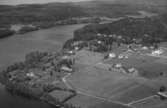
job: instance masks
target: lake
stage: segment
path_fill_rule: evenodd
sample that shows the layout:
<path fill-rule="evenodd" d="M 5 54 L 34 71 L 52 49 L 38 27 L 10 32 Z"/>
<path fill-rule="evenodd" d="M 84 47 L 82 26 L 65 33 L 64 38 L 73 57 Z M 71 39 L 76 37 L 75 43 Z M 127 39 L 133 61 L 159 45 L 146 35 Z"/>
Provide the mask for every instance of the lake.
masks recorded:
<path fill-rule="evenodd" d="M 73 31 L 80 28 L 84 26 L 86 24 L 75 24 L 77 25 L 73 25 L 59 26 L 48 29 L 36 31 L 28 33 L 21 35 L 15 35 L 8 38 L 2 39 L 0 41 L 0 68 L 2 69 L 7 66 L 17 61 L 21 61 L 24 60 L 24 57 L 27 53 L 38 50 L 39 51 L 57 51 L 61 50 L 63 43 L 67 40 L 73 37 Z M 0 86 L 0 107 L 3 108 L 52 108 L 51 106 L 45 103 L 39 102 L 40 101 L 29 100 L 25 98 L 17 96 L 14 96 L 7 92 L 1 84 Z"/>

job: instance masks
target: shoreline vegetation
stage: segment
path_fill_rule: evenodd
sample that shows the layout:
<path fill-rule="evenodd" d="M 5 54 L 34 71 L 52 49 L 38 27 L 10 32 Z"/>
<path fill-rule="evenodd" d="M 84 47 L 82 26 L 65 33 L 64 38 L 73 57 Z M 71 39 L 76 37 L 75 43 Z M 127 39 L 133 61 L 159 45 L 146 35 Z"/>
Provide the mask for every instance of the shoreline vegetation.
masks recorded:
<path fill-rule="evenodd" d="M 149 9 L 147 5 L 138 6 L 129 4 L 124 4 L 114 3 L 112 4 L 99 1 L 90 1 L 86 2 L 68 3 L 56 3 L 40 4 L 18 5 L 14 6 L 8 5 L 0 5 L 0 38 L 11 36 L 12 34 L 19 33 L 23 34 L 24 33 L 36 30 L 48 28 L 58 25 L 78 24 L 79 23 L 98 23 L 102 21 L 100 20 L 107 20 L 111 18 L 125 17 L 127 15 L 133 16 L 134 15 L 140 15 L 142 10 L 148 11 L 154 13 L 161 13 L 161 11 L 165 10 L 165 5 L 164 7 L 154 6 L 150 5 Z"/>
<path fill-rule="evenodd" d="M 29 32 L 36 31 L 38 30 L 51 28 L 56 26 L 65 25 L 79 24 L 90 23 L 99 23 L 103 20 L 101 18 L 97 17 L 83 17 L 85 18 L 81 17 L 83 18 L 74 18 L 63 20 L 58 21 L 54 22 L 46 22 L 35 25 L 29 24 L 14 24 L 9 26 L 11 27 L 7 27 L 3 28 L 5 27 L 0 28 L 0 39 L 3 38 L 5 38 L 11 36 L 15 34 L 24 34 Z"/>
<path fill-rule="evenodd" d="M 76 95 L 76 92 L 66 87 L 63 82 L 62 79 L 69 71 L 72 72 L 75 70 L 69 70 L 74 68 L 72 66 L 74 62 L 72 59 L 62 59 L 64 53 L 57 53 L 41 52 L 37 51 L 26 55 L 25 60 L 24 62 L 19 62 L 12 65 L 2 72 L 1 73 L 1 83 L 5 86 L 6 90 L 15 95 L 18 95 L 26 97 L 30 99 L 40 100 L 55 106 L 57 107 L 66 108 L 79 108 L 69 104 L 64 103 Z M 58 97 L 56 96 L 54 98 L 54 95 L 60 95 L 62 95 Z M 65 69 L 61 68 L 63 67 L 67 67 Z"/>
<path fill-rule="evenodd" d="M 66 41 L 64 45 L 65 50 L 66 49 L 70 49 L 71 50 L 76 48 L 81 49 L 85 47 L 91 47 L 92 50 L 93 48 L 93 51 L 101 52 L 105 52 L 109 50 L 113 50 L 111 48 L 113 44 L 113 43 L 117 43 L 119 47 L 121 44 L 125 44 L 129 45 L 132 44 L 136 44 L 149 47 L 153 46 L 153 47 L 157 48 L 159 43 L 167 41 L 167 23 L 164 22 L 167 20 L 163 20 L 156 16 L 157 17 L 153 17 L 149 18 L 148 17 L 144 18 L 136 18 L 126 17 L 117 21 L 111 22 L 113 23 L 99 24 L 91 24 L 87 25 L 84 27 L 75 31 L 74 32 L 74 36 L 73 38 Z"/>

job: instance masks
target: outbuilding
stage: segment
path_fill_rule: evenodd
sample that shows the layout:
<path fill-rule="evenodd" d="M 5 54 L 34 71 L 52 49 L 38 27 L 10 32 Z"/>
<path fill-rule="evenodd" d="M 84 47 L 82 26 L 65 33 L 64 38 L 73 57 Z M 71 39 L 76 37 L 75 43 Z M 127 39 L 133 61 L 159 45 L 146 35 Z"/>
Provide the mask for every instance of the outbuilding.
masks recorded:
<path fill-rule="evenodd" d="M 142 50 L 148 50 L 148 47 L 144 46 L 143 45 Z"/>
<path fill-rule="evenodd" d="M 61 71 L 68 72 L 72 72 L 73 70 L 73 69 L 66 66 L 62 66 L 61 69 Z"/>
<path fill-rule="evenodd" d="M 130 73 L 133 73 L 138 72 L 137 69 L 133 68 L 132 68 L 128 69 L 129 74 Z"/>
<path fill-rule="evenodd" d="M 114 53 L 109 53 L 108 57 L 109 55 L 109 58 L 115 58 L 116 56 L 116 54 Z"/>
<path fill-rule="evenodd" d="M 163 50 L 161 49 L 157 49 L 159 50 L 154 50 L 152 53 L 152 55 L 159 55 L 163 53 Z"/>
<path fill-rule="evenodd" d="M 122 68 L 122 64 L 120 63 L 119 63 L 115 65 L 115 68 Z"/>

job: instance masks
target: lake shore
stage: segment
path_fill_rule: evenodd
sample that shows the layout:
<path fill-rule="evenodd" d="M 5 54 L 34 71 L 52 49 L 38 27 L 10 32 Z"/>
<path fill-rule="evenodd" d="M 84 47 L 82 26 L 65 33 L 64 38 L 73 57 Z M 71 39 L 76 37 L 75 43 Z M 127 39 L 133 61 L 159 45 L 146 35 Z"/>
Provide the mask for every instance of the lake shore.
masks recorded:
<path fill-rule="evenodd" d="M 47 51 L 56 52 L 60 50 L 61 50 L 62 47 L 64 42 L 69 39 L 73 37 L 73 31 L 84 26 L 86 24 L 76 24 L 74 25 L 67 25 L 55 27 L 48 29 L 36 31 L 30 32 L 23 35 L 17 35 L 10 37 L 6 39 L 0 40 L 1 47 L 0 48 L 2 52 L 1 55 L 0 59 L 1 61 L 0 66 L 1 64 L 1 68 L 4 68 L 16 62 L 17 61 L 23 61 L 24 59 L 25 54 L 29 53 L 30 52 L 38 50 L 39 51 Z M 5 91 L 4 87 L 2 87 L 1 91 Z M 8 106 L 3 102 L 4 106 Z M 3 98 L 6 98 L 2 96 L 0 96 Z M 0 100 L 4 100 L 2 99 L 0 99 Z M 9 103 L 5 103 L 7 104 L 9 104 Z M 17 106 L 16 104 L 15 106 Z M 12 101 L 11 102 L 12 104 Z"/>

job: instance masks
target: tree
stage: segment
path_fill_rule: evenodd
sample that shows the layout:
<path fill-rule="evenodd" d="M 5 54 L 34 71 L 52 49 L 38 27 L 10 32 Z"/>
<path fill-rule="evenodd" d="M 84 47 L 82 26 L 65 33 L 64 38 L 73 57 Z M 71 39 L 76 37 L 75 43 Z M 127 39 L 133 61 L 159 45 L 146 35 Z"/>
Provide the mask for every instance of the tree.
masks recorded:
<path fill-rule="evenodd" d="M 165 92 L 166 91 L 166 87 L 165 86 L 161 86 L 159 90 L 161 92 Z"/>

